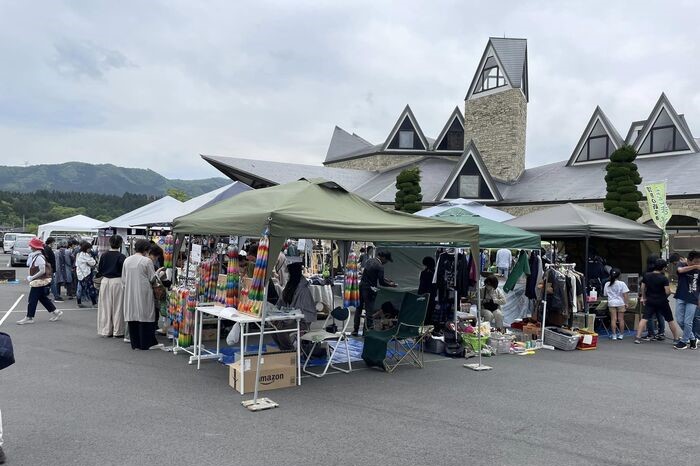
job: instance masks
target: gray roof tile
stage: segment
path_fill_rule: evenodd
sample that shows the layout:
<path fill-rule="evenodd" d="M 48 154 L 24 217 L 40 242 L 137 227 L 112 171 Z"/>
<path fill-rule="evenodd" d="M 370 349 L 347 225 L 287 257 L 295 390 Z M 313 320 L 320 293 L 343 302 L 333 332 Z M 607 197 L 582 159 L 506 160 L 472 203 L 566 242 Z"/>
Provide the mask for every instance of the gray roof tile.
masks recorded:
<path fill-rule="evenodd" d="M 357 135 L 349 133 L 337 126 L 334 129 L 330 144 L 326 155 L 325 162 L 330 162 L 342 159 L 344 155 L 360 150 L 367 149 L 368 147 L 372 147 L 372 144 Z"/>
<path fill-rule="evenodd" d="M 493 37 L 489 39 L 505 69 L 504 70 L 510 81 L 512 86 L 518 88 L 522 86 L 522 80 L 523 70 L 526 64 L 527 46 L 527 39 L 501 38 Z"/>
<path fill-rule="evenodd" d="M 335 182 L 351 191 L 375 176 L 376 172 L 361 170 L 348 169 L 291 163 L 284 163 L 222 156 L 202 155 L 204 159 L 232 179 L 241 181 L 254 187 L 262 185 L 266 186 L 291 182 L 304 178 L 324 178 Z"/>

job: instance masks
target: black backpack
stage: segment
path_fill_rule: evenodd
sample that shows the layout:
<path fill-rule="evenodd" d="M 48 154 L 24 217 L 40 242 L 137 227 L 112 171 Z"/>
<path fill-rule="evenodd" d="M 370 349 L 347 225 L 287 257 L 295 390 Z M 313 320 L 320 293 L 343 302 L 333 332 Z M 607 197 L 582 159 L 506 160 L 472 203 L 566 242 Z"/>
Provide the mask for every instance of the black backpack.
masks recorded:
<path fill-rule="evenodd" d="M 12 341 L 10 337 L 7 333 L 0 332 L 0 370 L 1 370 L 15 363 Z"/>

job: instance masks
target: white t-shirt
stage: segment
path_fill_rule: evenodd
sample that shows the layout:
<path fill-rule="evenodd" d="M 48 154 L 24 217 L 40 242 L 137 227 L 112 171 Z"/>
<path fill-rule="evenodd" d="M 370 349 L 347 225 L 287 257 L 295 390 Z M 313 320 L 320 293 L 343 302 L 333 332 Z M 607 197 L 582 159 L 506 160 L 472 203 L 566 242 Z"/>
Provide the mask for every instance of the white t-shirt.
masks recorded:
<path fill-rule="evenodd" d="M 510 268 L 512 261 L 512 252 L 508 249 L 498 249 L 496 256 L 496 264 L 498 268 Z"/>
<path fill-rule="evenodd" d="M 625 305 L 624 294 L 630 292 L 625 282 L 618 279 L 611 286 L 609 282 L 605 283 L 604 291 L 604 295 L 608 297 L 608 307 L 621 307 Z"/>

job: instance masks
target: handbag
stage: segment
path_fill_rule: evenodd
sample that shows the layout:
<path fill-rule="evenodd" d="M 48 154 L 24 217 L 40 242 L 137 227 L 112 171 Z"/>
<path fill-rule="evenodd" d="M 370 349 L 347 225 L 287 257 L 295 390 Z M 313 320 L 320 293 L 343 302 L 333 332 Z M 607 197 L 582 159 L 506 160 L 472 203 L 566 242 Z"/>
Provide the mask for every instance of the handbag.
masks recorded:
<path fill-rule="evenodd" d="M 99 291 L 103 277 L 98 271 L 93 278 L 93 282 L 95 289 Z"/>
<path fill-rule="evenodd" d="M 152 288 L 155 301 L 159 301 L 163 300 L 166 296 L 166 289 L 159 277 L 155 276 L 152 282 Z"/>
<path fill-rule="evenodd" d="M 29 283 L 32 288 L 49 286 L 48 285 L 52 282 L 53 270 L 51 266 L 48 262 L 45 262 L 45 271 L 43 276 L 33 280 Z M 39 272 L 39 267 L 32 265 L 36 262 L 33 262 L 29 269 L 29 275 L 32 276 Z"/>
<path fill-rule="evenodd" d="M 0 370 L 1 370 L 15 363 L 13 347 L 12 341 L 10 336 L 6 333 L 0 331 Z"/>

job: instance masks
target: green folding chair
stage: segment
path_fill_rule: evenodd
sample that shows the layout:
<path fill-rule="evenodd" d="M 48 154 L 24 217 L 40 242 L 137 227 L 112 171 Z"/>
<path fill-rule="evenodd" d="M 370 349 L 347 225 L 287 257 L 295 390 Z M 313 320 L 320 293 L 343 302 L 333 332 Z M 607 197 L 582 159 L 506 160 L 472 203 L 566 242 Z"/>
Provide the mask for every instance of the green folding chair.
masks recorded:
<path fill-rule="evenodd" d="M 362 358 L 370 366 L 378 366 L 391 373 L 400 365 L 413 365 L 420 368 L 424 366 L 423 353 L 423 344 L 429 328 L 424 325 L 429 299 L 429 294 L 420 295 L 406 292 L 400 306 L 397 326 L 387 330 L 379 331 L 367 331 L 365 337 Z"/>

